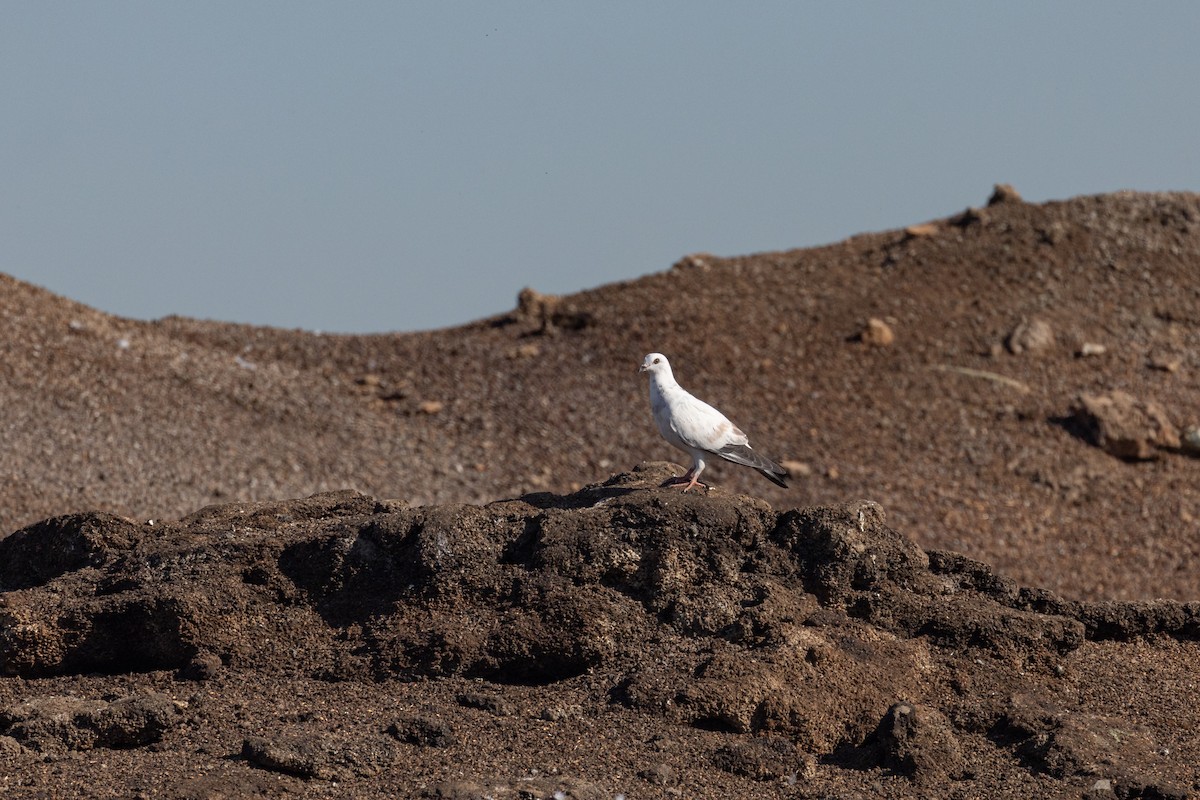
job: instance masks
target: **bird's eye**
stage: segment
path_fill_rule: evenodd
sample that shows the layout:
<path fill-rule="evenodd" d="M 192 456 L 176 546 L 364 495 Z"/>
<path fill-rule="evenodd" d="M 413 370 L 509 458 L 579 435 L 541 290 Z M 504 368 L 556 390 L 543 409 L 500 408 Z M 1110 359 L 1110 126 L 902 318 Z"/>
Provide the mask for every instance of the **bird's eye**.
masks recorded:
<path fill-rule="evenodd" d="M 659 358 L 655 358 L 653 363 L 657 364 L 661 362 L 661 359 Z"/>

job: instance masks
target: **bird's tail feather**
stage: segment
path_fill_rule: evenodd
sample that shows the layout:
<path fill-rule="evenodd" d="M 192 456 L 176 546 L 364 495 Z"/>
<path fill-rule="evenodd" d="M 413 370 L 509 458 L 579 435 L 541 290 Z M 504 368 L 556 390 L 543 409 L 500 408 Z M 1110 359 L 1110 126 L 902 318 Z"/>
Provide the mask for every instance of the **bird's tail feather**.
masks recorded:
<path fill-rule="evenodd" d="M 784 488 L 788 488 L 783 479 L 789 475 L 784 468 L 767 458 L 755 452 L 748 445 L 729 445 L 716 452 L 720 457 L 726 460 L 754 468 L 770 481 Z"/>
<path fill-rule="evenodd" d="M 766 478 L 777 485 L 783 488 L 789 488 L 782 478 L 787 477 L 788 473 L 782 470 L 777 473 L 764 469 L 760 469 L 759 472 Z"/>

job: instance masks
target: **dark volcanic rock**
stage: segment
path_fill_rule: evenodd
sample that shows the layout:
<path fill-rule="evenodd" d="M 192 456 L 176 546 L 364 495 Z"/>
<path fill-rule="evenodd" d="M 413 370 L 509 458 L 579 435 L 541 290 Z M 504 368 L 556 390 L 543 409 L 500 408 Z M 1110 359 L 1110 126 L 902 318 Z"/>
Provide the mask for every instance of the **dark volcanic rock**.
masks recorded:
<path fill-rule="evenodd" d="M 542 494 L 480 506 L 410 508 L 347 492 L 271 504 L 214 507 L 136 536 L 127 520 L 87 515 L 61 519 L 19 541 L 26 563 L 50 564 L 64 542 L 86 542 L 64 568 L 42 569 L 39 580 L 0 594 L 0 663 L 13 680 L 95 680 L 121 672 L 124 680 L 172 681 L 196 706 L 151 691 L 116 700 L 28 696 L 0 715 L 0 732 L 32 750 L 126 748 L 197 736 L 212 720 L 214 697 L 315 681 L 332 695 L 374 685 L 387 695 L 410 683 L 428 693 L 400 708 L 378 701 L 336 727 L 321 722 L 341 714 L 334 701 L 314 711 L 282 689 L 266 718 L 239 733 L 244 761 L 285 779 L 366 780 L 395 771 L 396 759 L 465 759 L 491 731 L 541 731 L 546 741 L 587 743 L 611 735 L 632 716 L 676 738 L 642 736 L 637 742 L 676 740 L 682 731 L 725 739 L 702 749 L 709 776 L 782 784 L 802 773 L 820 786 L 824 769 L 886 769 L 925 786 L 971 778 L 964 741 L 1012 741 L 1012 770 L 1032 780 L 1065 781 L 1128 757 L 1147 765 L 1157 741 L 1118 715 L 1056 717 L 1002 707 L 1028 673 L 1063 681 L 1071 659 L 1095 656 L 1092 648 L 1158 636 L 1184 647 L 1196 634 L 1196 608 L 1187 603 L 1083 604 L 1021 587 L 978 562 L 943 550 L 928 554 L 885 523 L 882 508 L 870 502 L 778 512 L 759 500 L 721 493 L 687 494 L 658 487 L 672 465 L 650 464 L 566 496 Z M 639 744 L 645 752 L 620 773 L 650 787 L 694 792 L 681 744 L 658 750 Z M 520 796 L 520 783 L 463 773 L 460 783 L 425 782 L 420 791 L 462 793 L 468 783 Z M 1118 750 L 1085 752 L 1083 742 L 1103 726 L 1130 733 Z M 1148 767 L 1112 778 L 1165 786 Z M 569 783 L 549 776 L 531 775 L 552 795 Z M 444 682 L 451 686 L 439 706 L 433 698 Z M 178 726 L 185 705 L 195 725 Z"/>
<path fill-rule="evenodd" d="M 110 748 L 127 748 L 138 747 L 159 741 L 165 732 L 181 720 L 181 710 L 169 697 L 151 692 L 127 697 L 110 702 L 62 696 L 42 697 L 25 701 L 0 712 L 0 731 L 35 750 Z"/>
<path fill-rule="evenodd" d="M 326 780 L 346 780 L 353 777 L 364 777 L 374 775 L 394 760 L 394 754 L 389 746 L 382 742 L 366 742 L 346 743 L 329 736 L 293 736 L 267 738 L 255 736 L 244 739 L 241 755 L 247 761 L 261 768 L 306 778 Z"/>
<path fill-rule="evenodd" d="M 388 726 L 387 732 L 397 740 L 409 744 L 420 746 L 447 747 L 456 742 L 456 738 L 450 725 L 437 719 L 417 715 L 399 719 Z"/>
<path fill-rule="evenodd" d="M 1150 730 L 1126 718 L 1089 712 L 1083 709 L 1068 710 L 1025 696 L 1013 697 L 1010 708 L 1002 721 L 1007 733 L 1017 741 L 1017 753 L 1033 767 L 1056 777 L 1092 776 L 1111 780 L 1120 796 L 1143 797 L 1187 797 L 1186 788 L 1156 778 L 1168 753 L 1154 739 Z"/>
<path fill-rule="evenodd" d="M 898 703 L 888 710 L 876 733 L 881 751 L 883 766 L 909 776 L 921 784 L 938 784 L 963 777 L 966 770 L 966 764 L 952 726 L 937 709 L 910 703 Z"/>
<path fill-rule="evenodd" d="M 129 521 L 111 514 L 88 513 L 52 518 L 15 532 L 0 540 L 0 593 L 39 585 L 60 575 L 90 566 L 100 566 L 110 555 L 132 548 L 140 538 L 141 532 L 138 526 Z"/>
<path fill-rule="evenodd" d="M 759 781 L 763 781 L 794 776 L 804 768 L 805 762 L 794 744 L 786 739 L 775 737 L 756 737 L 747 741 L 720 747 L 714 755 L 714 761 L 721 769 Z"/>

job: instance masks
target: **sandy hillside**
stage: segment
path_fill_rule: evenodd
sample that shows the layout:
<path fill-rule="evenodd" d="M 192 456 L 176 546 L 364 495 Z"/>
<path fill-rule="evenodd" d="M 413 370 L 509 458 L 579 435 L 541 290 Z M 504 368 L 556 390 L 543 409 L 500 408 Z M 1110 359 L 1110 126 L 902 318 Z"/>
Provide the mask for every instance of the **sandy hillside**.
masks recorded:
<path fill-rule="evenodd" d="M 1036 205 L 999 193 L 990 206 L 901 230 L 859 236 L 826 247 L 732 258 L 691 255 L 662 273 L 557 299 L 528 293 L 513 312 L 463 327 L 424 333 L 335 336 L 170 318 L 146 323 L 114 318 L 11 279 L 0 279 L 0 405 L 0 528 L 9 531 L 51 515 L 94 508 L 142 519 L 178 517 L 211 502 L 280 499 L 347 487 L 416 504 L 487 501 L 537 490 L 568 491 L 647 459 L 683 459 L 653 431 L 638 365 L 648 350 L 668 353 L 681 383 L 745 427 L 757 448 L 794 466 L 793 489 L 781 491 L 748 470 L 718 464 L 707 476 L 725 489 L 754 493 L 781 509 L 867 498 L 886 506 L 894 524 L 923 545 L 965 552 L 1025 582 L 1081 598 L 1200 597 L 1200 461 L 1176 447 L 1181 430 L 1200 421 L 1200 198 L 1194 195 L 1121 193 Z M 1114 455 L 1098 446 L 1095 420 L 1080 410 L 1082 394 L 1105 400 L 1115 391 L 1133 397 L 1124 419 L 1146 440 Z"/>

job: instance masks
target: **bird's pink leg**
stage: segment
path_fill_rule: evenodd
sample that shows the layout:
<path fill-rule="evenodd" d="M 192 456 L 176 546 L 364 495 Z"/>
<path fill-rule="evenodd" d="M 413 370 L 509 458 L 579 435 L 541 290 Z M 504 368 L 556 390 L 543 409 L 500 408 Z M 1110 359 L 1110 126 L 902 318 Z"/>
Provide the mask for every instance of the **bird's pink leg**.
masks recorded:
<path fill-rule="evenodd" d="M 708 486 L 698 480 L 698 472 L 694 467 L 686 472 L 683 476 L 670 478 L 661 485 L 663 487 L 677 486 L 681 484 L 687 484 L 683 487 L 682 492 L 686 492 L 697 486 L 703 487 L 706 492 L 708 491 Z"/>

